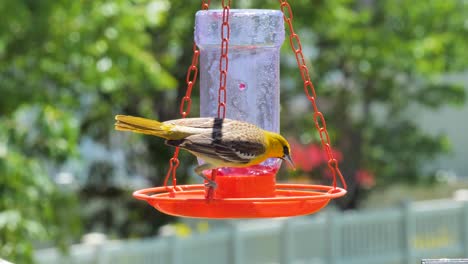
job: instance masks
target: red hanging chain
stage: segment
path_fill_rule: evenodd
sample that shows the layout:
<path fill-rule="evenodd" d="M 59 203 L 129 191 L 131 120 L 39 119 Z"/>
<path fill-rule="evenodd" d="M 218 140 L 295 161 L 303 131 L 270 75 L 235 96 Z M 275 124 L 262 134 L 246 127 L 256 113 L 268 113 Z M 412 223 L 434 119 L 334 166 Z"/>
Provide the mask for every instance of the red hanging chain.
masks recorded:
<path fill-rule="evenodd" d="M 222 16 L 221 35 L 220 59 L 219 68 L 220 75 L 219 79 L 218 102 L 218 118 L 225 118 L 226 114 L 226 102 L 227 96 L 226 87 L 227 83 L 228 61 L 229 40 L 230 36 L 229 14 L 230 12 L 231 0 L 226 1 L 224 0 L 222 2 L 223 12 Z"/>
<path fill-rule="evenodd" d="M 204 10 L 208 10 L 209 8 L 210 2 L 211 2 L 210 0 L 204 1 L 206 0 L 202 0 L 202 4 L 201 9 Z"/>
<path fill-rule="evenodd" d="M 225 118 L 226 116 L 227 88 L 226 90 L 227 82 L 228 65 L 229 63 L 228 56 L 229 46 L 230 30 L 229 17 L 231 2 L 231 0 L 222 0 L 223 13 L 222 14 L 221 37 L 220 57 L 219 66 L 219 70 L 220 74 L 219 79 L 218 102 L 218 107 L 217 114 L 218 118 Z M 206 192 L 206 197 L 210 200 L 213 194 L 213 188 L 209 188 L 207 194 Z M 218 170 L 214 169 L 211 174 L 211 180 L 213 181 L 216 179 L 217 171 Z"/>
<path fill-rule="evenodd" d="M 198 61 L 200 53 L 198 48 L 194 42 L 193 44 L 193 52 L 191 64 L 188 68 L 186 76 L 186 84 L 187 86 L 185 96 L 181 99 L 180 108 L 180 113 L 182 118 L 186 118 L 186 116 L 190 113 L 192 100 L 191 101 L 191 97 L 192 89 L 196 82 L 198 73 Z M 176 171 L 180 163 L 178 157 L 180 149 L 181 148 L 177 147 L 174 152 L 173 156 L 169 161 L 169 168 L 166 174 L 164 182 L 164 186 L 167 187 L 168 180 L 172 175 L 173 190 L 175 190 L 177 184 L 176 177 Z M 202 0 L 201 10 L 207 10 L 210 4 L 210 0 Z"/>
<path fill-rule="evenodd" d="M 284 20 L 289 29 L 289 39 L 291 47 L 295 55 L 298 67 L 303 81 L 304 89 L 307 99 L 311 102 L 314 112 L 313 118 L 316 128 L 319 133 L 322 145 L 327 154 L 328 160 L 328 166 L 333 177 L 333 187 L 336 188 L 336 173 L 339 176 L 344 189 L 347 189 L 347 185 L 341 172 L 338 166 L 338 162 L 334 157 L 331 148 L 330 138 L 326 127 L 326 123 L 323 114 L 318 109 L 316 102 L 316 94 L 315 89 L 310 77 L 308 68 L 305 62 L 305 59 L 302 50 L 302 46 L 299 37 L 295 32 L 292 24 L 293 16 L 291 7 L 287 0 L 279 0 L 284 17 Z"/>

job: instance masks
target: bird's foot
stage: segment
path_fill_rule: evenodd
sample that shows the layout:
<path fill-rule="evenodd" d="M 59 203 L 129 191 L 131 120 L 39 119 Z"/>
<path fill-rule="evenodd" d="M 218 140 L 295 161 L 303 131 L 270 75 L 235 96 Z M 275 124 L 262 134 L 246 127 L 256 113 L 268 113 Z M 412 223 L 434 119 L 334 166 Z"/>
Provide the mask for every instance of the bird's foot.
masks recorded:
<path fill-rule="evenodd" d="M 206 202 L 208 203 L 212 201 L 213 199 L 214 194 L 214 190 L 217 188 L 217 184 L 215 181 L 208 179 L 206 179 L 206 181 L 204 185 L 206 189 L 205 194 Z"/>
<path fill-rule="evenodd" d="M 213 180 L 209 178 L 205 175 L 203 173 L 204 170 L 209 170 L 214 168 L 211 164 L 205 163 L 195 168 L 195 173 L 201 177 L 205 180 L 205 184 L 204 185 L 212 190 L 217 188 L 217 183 Z"/>
<path fill-rule="evenodd" d="M 217 187 L 217 183 L 215 181 L 205 178 L 206 182 L 204 184 L 205 187 L 212 189 L 216 189 Z"/>

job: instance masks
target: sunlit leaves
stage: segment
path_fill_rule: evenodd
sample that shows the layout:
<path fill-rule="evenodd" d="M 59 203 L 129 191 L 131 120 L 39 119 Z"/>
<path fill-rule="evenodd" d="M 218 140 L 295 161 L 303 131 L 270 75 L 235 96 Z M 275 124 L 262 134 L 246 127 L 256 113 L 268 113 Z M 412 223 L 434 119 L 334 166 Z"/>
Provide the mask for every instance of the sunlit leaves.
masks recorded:
<path fill-rule="evenodd" d="M 0 95 L 0 188 L 1 193 L 0 212 L 6 212 L 0 216 L 0 256 L 25 264 L 31 260 L 32 244 L 37 241 L 52 240 L 62 245 L 75 234 L 73 226 L 80 219 L 72 213 L 75 204 L 69 193 L 59 192 L 52 180 L 63 162 L 76 155 L 80 138 L 86 135 L 105 140 L 112 129 L 112 114 L 133 105 L 140 105 L 131 100 L 141 101 L 146 112 L 155 108 L 155 101 L 147 99 L 159 92 L 176 88 L 177 82 L 151 50 L 152 38 L 148 30 L 158 28 L 166 22 L 168 11 L 171 6 L 170 1 L 58 1 L 0 1 L 0 8 Z"/>
<path fill-rule="evenodd" d="M 325 101 L 325 116 L 331 130 L 336 130 L 336 143 L 344 148 L 344 168 L 363 166 L 375 171 L 380 184 L 387 184 L 397 179 L 416 181 L 421 174 L 420 166 L 425 160 L 433 158 L 436 154 L 447 151 L 446 139 L 442 136 L 438 137 L 429 136 L 416 125 L 415 117 L 407 113 L 413 104 L 420 107 L 435 108 L 448 105 L 462 105 L 465 101 L 465 90 L 455 83 L 449 83 L 435 80 L 447 73 L 465 71 L 468 60 L 468 54 L 465 47 L 468 40 L 466 16 L 468 9 L 467 1 L 415 1 L 393 0 L 383 1 L 369 0 L 359 1 L 333 0 L 321 1 L 317 0 L 310 3 L 299 1 L 290 2 L 293 8 L 295 27 L 305 31 L 310 31 L 316 36 L 312 42 L 303 41 L 302 46 L 314 45 L 318 51 L 310 62 L 313 69 L 312 81 L 316 84 L 319 104 Z M 302 92 L 302 86 L 296 68 L 285 64 L 288 77 L 295 81 L 293 86 L 298 93 Z M 293 56 L 289 50 L 285 49 L 284 57 Z M 301 134 L 309 134 L 312 127 Z M 288 126 L 294 122 L 287 120 Z M 311 59 L 311 54 L 304 55 Z"/>

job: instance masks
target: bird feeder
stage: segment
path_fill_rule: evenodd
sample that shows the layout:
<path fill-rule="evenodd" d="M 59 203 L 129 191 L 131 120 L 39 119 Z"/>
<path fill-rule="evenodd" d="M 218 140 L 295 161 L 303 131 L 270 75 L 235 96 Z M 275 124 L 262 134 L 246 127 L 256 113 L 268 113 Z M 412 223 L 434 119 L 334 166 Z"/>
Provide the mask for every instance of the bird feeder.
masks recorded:
<path fill-rule="evenodd" d="M 282 160 L 270 159 L 260 164 L 246 168 L 221 168 L 205 173 L 218 184 L 215 189 L 200 185 L 177 185 L 175 176 L 179 162 L 177 158 L 179 149 L 177 149 L 170 163 L 164 186 L 145 189 L 134 192 L 134 197 L 146 201 L 160 211 L 174 216 L 213 218 L 253 218 L 294 216 L 314 213 L 327 205 L 330 200 L 345 195 L 346 184 L 331 151 L 330 141 L 323 116 L 318 110 L 315 100 L 315 93 L 302 52 L 300 41 L 292 26 L 292 13 L 288 1 L 281 1 L 281 10 L 268 10 L 232 9 L 223 3 L 223 10 L 202 10 L 196 13 L 194 55 L 187 74 L 187 92 L 181 103 L 181 114 L 184 118 L 190 110 L 190 94 L 197 77 L 198 68 L 196 64 L 200 57 L 200 116 L 227 118 L 249 122 L 267 130 L 279 133 L 279 116 L 280 76 L 279 72 L 280 48 L 285 38 L 285 21 L 290 30 L 289 41 L 296 57 L 307 97 L 311 103 L 314 111 L 313 117 L 324 148 L 329 158 L 328 164 L 333 176 L 333 186 L 298 184 L 276 184 L 276 175 Z M 337 175 L 341 181 L 343 188 L 337 186 Z M 168 185 L 168 180 L 172 176 L 173 186 Z M 207 9 L 207 3 L 202 8 Z"/>

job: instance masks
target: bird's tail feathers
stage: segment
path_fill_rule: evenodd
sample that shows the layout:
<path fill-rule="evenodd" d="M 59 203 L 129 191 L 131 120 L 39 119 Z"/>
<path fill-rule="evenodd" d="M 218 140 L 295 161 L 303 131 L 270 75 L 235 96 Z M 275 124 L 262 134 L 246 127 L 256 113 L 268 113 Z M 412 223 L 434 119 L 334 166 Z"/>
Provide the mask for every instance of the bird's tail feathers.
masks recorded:
<path fill-rule="evenodd" d="M 168 139 L 170 129 L 169 125 L 164 124 L 160 122 L 154 120 L 138 117 L 123 115 L 116 115 L 115 118 L 116 122 L 115 125 L 115 129 L 121 131 L 128 131 L 145 134 L 156 136 Z"/>

